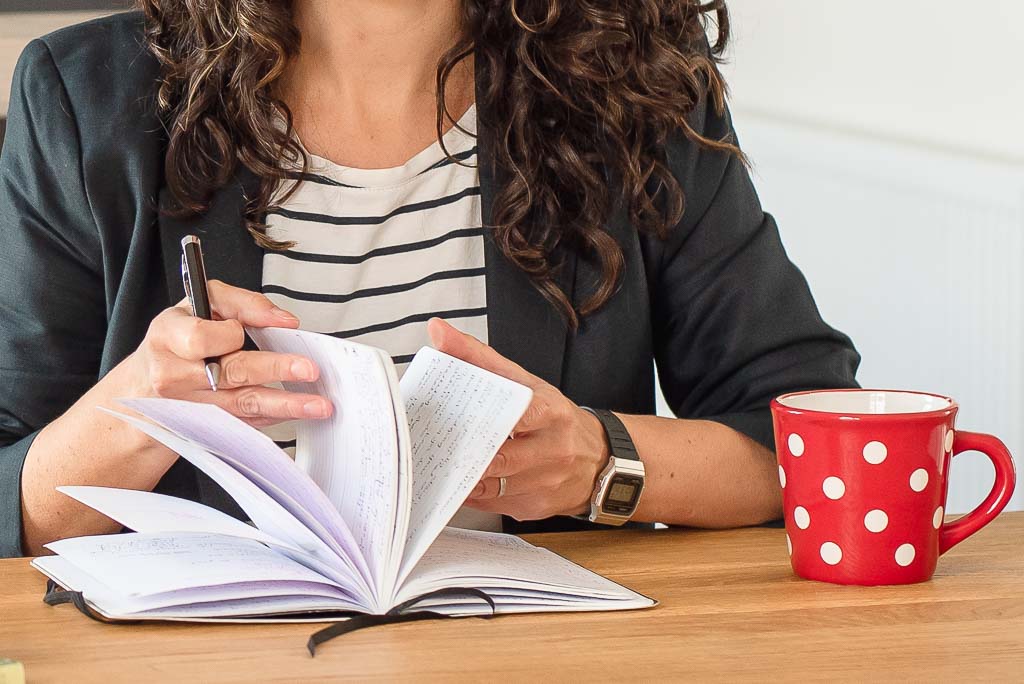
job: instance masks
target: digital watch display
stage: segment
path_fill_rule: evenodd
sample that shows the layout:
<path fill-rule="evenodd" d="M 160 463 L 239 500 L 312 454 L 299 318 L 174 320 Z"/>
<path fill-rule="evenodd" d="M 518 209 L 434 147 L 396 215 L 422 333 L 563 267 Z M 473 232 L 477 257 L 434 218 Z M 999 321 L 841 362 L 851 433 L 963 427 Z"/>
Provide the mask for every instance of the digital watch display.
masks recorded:
<path fill-rule="evenodd" d="M 612 525 L 621 525 L 630 519 L 635 512 L 644 488 L 645 478 L 645 468 L 623 423 L 610 411 L 585 408 L 599 419 L 607 436 L 611 454 L 608 463 L 598 477 L 591 503 L 591 510 L 588 521 Z"/>

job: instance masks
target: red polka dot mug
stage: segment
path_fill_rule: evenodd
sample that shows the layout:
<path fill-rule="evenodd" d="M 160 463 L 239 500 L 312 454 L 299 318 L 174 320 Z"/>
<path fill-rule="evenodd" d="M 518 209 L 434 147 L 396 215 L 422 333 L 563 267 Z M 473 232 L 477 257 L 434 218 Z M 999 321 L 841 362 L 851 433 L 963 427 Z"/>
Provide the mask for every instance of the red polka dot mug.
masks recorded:
<path fill-rule="evenodd" d="M 948 397 L 916 392 L 879 390 L 828 390 L 786 394 L 772 402 L 780 484 L 782 489 L 787 542 L 794 572 L 802 578 L 845 584 L 872 585 L 917 583 L 931 578 L 939 556 L 993 520 L 1008 503 L 1015 485 L 1014 463 L 1005 445 L 994 436 L 955 430 L 954 423 L 959 406 Z M 995 481 L 991 492 L 975 510 L 951 523 L 943 523 L 951 457 L 966 451 L 983 452 L 995 465 Z"/>

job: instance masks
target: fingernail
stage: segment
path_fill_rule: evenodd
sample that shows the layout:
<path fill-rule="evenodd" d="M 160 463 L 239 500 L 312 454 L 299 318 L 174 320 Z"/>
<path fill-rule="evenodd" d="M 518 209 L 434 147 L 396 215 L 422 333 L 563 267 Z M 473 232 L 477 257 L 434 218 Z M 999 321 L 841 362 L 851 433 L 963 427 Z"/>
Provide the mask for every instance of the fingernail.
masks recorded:
<path fill-rule="evenodd" d="M 303 412 L 306 417 L 313 418 L 321 418 L 327 416 L 326 406 L 321 400 L 312 400 L 303 405 Z"/>
<path fill-rule="evenodd" d="M 296 380 L 303 381 L 311 381 L 315 379 L 315 372 L 313 366 L 309 361 L 301 360 L 294 360 L 291 364 L 291 373 Z"/>
<path fill-rule="evenodd" d="M 471 498 L 476 498 L 481 496 L 484 492 L 484 485 L 479 481 L 472 491 L 470 495 Z"/>
<path fill-rule="evenodd" d="M 289 312 L 277 307 L 271 309 L 271 313 L 275 316 L 282 319 L 292 321 L 298 321 L 297 317 Z"/>

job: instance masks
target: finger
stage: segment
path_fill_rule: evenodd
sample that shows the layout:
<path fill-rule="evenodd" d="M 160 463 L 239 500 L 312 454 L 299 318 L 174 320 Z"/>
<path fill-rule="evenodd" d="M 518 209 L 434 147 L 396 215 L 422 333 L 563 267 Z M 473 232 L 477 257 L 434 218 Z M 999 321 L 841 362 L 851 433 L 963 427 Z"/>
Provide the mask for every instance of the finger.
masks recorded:
<path fill-rule="evenodd" d="M 513 430 L 513 437 L 518 441 L 527 437 L 522 433 L 533 433 L 550 424 L 555 419 L 555 414 L 552 393 L 548 391 L 549 385 L 545 384 L 536 388 L 529 404 Z"/>
<path fill-rule="evenodd" d="M 515 497 L 524 495 L 531 491 L 532 483 L 537 478 L 529 474 L 514 476 L 492 477 L 483 476 L 472 491 L 467 499 L 467 503 Z M 501 479 L 505 479 L 505 487 L 502 493 Z"/>
<path fill-rule="evenodd" d="M 214 312 L 223 319 L 234 319 L 240 321 L 243 325 L 257 327 L 281 327 L 296 328 L 299 324 L 298 317 L 278 307 L 268 298 L 262 294 L 229 285 L 217 280 L 213 280 L 208 283 L 211 302 Z"/>
<path fill-rule="evenodd" d="M 314 382 L 319 376 L 319 370 L 311 360 L 298 355 L 259 351 L 239 351 L 221 357 L 222 388 L 235 388 L 253 385 L 263 385 L 276 382 Z"/>
<path fill-rule="evenodd" d="M 544 384 L 543 380 L 531 374 L 520 366 L 502 356 L 492 348 L 473 337 L 458 330 L 440 318 L 433 318 L 428 323 L 428 333 L 435 348 L 440 351 L 524 385 L 534 388 Z"/>
<path fill-rule="evenodd" d="M 498 448 L 503 457 L 502 461 L 495 458 L 492 462 L 498 468 L 507 465 L 516 475 L 535 466 L 549 464 L 553 461 L 558 462 L 566 454 L 584 448 L 576 444 L 577 440 L 560 424 L 549 427 L 539 425 L 537 429 L 531 429 L 530 414 L 529 410 L 516 429 L 516 436 L 507 440 Z M 556 411 L 552 410 L 547 412 L 544 423 L 549 423 L 552 418 L 557 419 Z M 586 450 L 592 449 L 588 443 Z"/>
<path fill-rule="evenodd" d="M 500 489 L 500 480 L 482 480 L 481 496 L 467 498 L 464 505 L 477 510 L 511 516 L 517 520 L 531 520 L 545 518 L 565 513 L 556 496 L 551 495 L 549 490 L 543 488 L 544 478 L 527 474 L 506 479 L 505 494 L 498 497 L 495 492 Z"/>
<path fill-rule="evenodd" d="M 157 396 L 168 398 L 181 398 L 186 397 L 199 390 L 209 389 L 209 382 L 202 360 L 198 359 L 184 359 L 169 351 L 164 350 L 157 352 L 151 356 L 152 362 L 148 370 L 151 387 Z"/>
<path fill-rule="evenodd" d="M 244 388 L 197 393 L 202 401 L 215 404 L 240 418 L 252 421 L 303 419 L 320 419 L 329 417 L 332 413 L 333 407 L 327 399 L 314 394 L 295 393 L 280 389 L 254 386 Z"/>
<path fill-rule="evenodd" d="M 556 454 L 564 448 L 559 437 L 551 430 L 540 430 L 523 434 L 516 438 L 506 440 L 488 466 L 481 478 L 509 477 L 522 474 L 534 468 L 546 465 L 552 454 Z"/>
<path fill-rule="evenodd" d="M 498 498 L 478 499 L 467 499 L 465 505 L 478 511 L 508 515 L 518 520 L 523 520 L 530 517 L 527 513 L 533 504 L 530 494 L 522 494 L 513 496 L 507 495 Z"/>
<path fill-rule="evenodd" d="M 532 463 L 531 453 L 515 442 L 509 439 L 492 460 L 481 479 L 491 478 L 508 477 L 515 475 L 529 468 Z"/>
<path fill-rule="evenodd" d="M 532 450 L 521 451 L 499 461 L 497 466 L 488 468 L 470 494 L 470 498 L 489 498 L 489 495 L 497 496 L 492 489 L 491 484 L 500 484 L 500 479 L 504 477 L 506 481 L 505 496 L 516 496 L 529 492 L 536 493 L 544 491 L 559 491 L 564 487 L 565 473 L 548 456 L 548 452 L 540 452 Z"/>
<path fill-rule="evenodd" d="M 496 477 L 487 477 L 479 481 L 470 494 L 465 503 L 486 501 L 499 498 L 499 494 L 501 494 L 500 478 Z M 506 496 L 508 493 L 508 483 L 510 480 L 506 477 Z"/>
<path fill-rule="evenodd" d="M 209 321 L 194 317 L 181 308 L 173 307 L 160 314 L 154 321 L 152 330 L 155 336 L 155 344 L 182 359 L 195 360 L 224 355 L 240 349 L 244 343 L 244 331 L 241 324 L 236 320 Z"/>

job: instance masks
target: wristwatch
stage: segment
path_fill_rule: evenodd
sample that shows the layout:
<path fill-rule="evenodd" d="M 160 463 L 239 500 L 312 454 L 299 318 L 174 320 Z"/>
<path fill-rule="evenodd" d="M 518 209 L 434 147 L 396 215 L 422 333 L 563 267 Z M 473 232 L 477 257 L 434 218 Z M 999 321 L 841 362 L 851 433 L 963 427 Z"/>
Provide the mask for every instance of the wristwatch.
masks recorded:
<path fill-rule="evenodd" d="M 635 512 L 645 484 L 645 469 L 628 432 L 620 419 L 610 411 L 580 407 L 591 413 L 601 422 L 609 443 L 611 455 L 607 464 L 598 477 L 591 501 L 591 510 L 586 519 L 592 522 L 618 526 L 628 521 Z"/>

